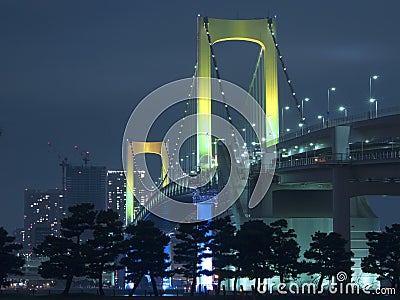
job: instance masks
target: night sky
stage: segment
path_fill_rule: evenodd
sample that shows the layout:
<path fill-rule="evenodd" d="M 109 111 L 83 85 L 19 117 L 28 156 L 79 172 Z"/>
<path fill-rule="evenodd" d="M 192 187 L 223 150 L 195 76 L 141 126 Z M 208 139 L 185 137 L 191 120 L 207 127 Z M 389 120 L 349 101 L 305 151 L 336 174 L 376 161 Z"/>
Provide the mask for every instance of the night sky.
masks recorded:
<path fill-rule="evenodd" d="M 225 1 L 166 1 L 45 0 L 35 1 L 0 0 L 0 126 L 3 131 L 0 141 L 0 225 L 11 231 L 23 225 L 23 188 L 47 189 L 61 186 L 61 172 L 57 155 L 48 149 L 47 142 L 51 141 L 58 151 L 74 163 L 80 163 L 80 155 L 72 150 L 74 145 L 91 152 L 92 164 L 105 165 L 110 169 L 121 169 L 121 142 L 126 122 L 136 104 L 152 90 L 171 81 L 191 76 L 196 59 L 196 17 L 198 13 L 217 18 L 257 18 L 278 15 L 278 41 L 297 93 L 301 98 L 310 97 L 312 102 L 305 109 L 309 123 L 326 110 L 327 87 L 334 86 L 338 89 L 332 97 L 332 117 L 341 115 L 335 108 L 344 104 L 351 114 L 369 110 L 369 76 L 375 74 L 382 76 L 374 84 L 374 95 L 379 101 L 380 108 L 387 108 L 399 104 L 398 96 L 400 65 L 399 13 L 400 4 L 399 0 L 325 1 L 262 0 L 258 1 L 229 0 Z M 215 46 L 222 77 L 244 87 L 248 85 L 257 56 L 257 46 L 246 43 L 231 42 Z M 396 198 L 380 197 L 371 202 L 384 223 L 400 222 L 399 205 Z M 280 103 L 293 106 L 286 85 L 280 82 Z M 292 129 L 297 118 L 293 109 L 286 122 L 292 117 Z"/>

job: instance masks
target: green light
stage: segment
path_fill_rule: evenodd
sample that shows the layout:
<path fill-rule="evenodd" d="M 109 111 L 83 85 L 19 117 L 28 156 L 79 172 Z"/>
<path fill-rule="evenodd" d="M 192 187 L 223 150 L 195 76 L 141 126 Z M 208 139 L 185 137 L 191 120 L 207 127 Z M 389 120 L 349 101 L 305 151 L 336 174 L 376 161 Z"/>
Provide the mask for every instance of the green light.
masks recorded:
<path fill-rule="evenodd" d="M 277 144 L 279 135 L 279 118 L 277 72 L 277 56 L 273 40 L 266 29 L 269 28 L 269 23 L 270 19 L 236 20 L 228 20 L 208 18 L 208 33 L 205 28 L 203 17 L 198 17 L 198 77 L 211 78 L 211 66 L 210 59 L 211 55 L 210 46 L 219 42 L 230 41 L 245 41 L 259 44 L 264 53 L 264 65 L 265 95 L 264 95 L 266 119 L 267 145 Z M 211 168 L 211 139 L 212 135 L 211 126 L 211 84 L 210 80 L 198 80 L 198 94 L 197 113 L 199 114 L 197 120 L 197 160 L 201 167 Z M 212 40 L 211 45 L 208 40 L 208 34 Z"/>

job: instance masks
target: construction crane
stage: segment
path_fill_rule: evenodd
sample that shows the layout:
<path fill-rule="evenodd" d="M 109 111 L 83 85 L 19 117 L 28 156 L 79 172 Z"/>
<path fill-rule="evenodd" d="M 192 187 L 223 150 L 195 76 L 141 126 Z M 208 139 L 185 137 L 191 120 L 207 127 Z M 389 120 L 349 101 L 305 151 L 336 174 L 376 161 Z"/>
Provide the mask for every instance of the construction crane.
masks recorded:
<path fill-rule="evenodd" d="M 87 166 L 88 162 L 90 161 L 89 157 L 90 153 L 89 151 L 80 151 L 79 147 L 76 145 L 72 148 L 74 148 L 74 150 L 78 151 L 78 152 L 81 156 L 85 166 Z"/>
<path fill-rule="evenodd" d="M 49 140 L 48 143 L 49 151 L 52 150 L 57 156 L 60 161 L 59 166 L 61 166 L 62 172 L 62 190 L 65 191 L 66 189 L 66 179 L 65 181 L 66 168 L 69 164 L 68 163 L 68 159 L 66 156 L 62 156 L 55 148 Z"/>

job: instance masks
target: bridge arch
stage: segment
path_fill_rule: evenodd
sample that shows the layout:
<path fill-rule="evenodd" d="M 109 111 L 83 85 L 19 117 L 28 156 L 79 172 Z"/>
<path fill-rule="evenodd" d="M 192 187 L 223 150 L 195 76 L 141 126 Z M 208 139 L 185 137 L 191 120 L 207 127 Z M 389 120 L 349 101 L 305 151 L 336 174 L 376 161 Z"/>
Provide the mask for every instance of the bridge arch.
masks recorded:
<path fill-rule="evenodd" d="M 142 154 L 155 154 L 161 156 L 162 168 L 161 173 L 163 181 L 163 186 L 167 186 L 168 182 L 167 172 L 168 168 L 168 159 L 167 146 L 165 142 L 139 142 L 127 140 L 127 156 L 126 193 L 126 224 L 129 224 L 134 221 L 135 217 L 134 189 L 134 156 Z"/>
<path fill-rule="evenodd" d="M 263 79 L 265 86 L 265 92 L 263 101 L 259 103 L 264 110 L 266 115 L 266 120 L 259 120 L 262 127 L 262 135 L 268 144 L 276 140 L 279 135 L 278 83 L 277 70 L 277 56 L 274 42 L 269 29 L 270 24 L 274 35 L 276 30 L 275 19 L 270 18 L 243 20 L 231 20 L 202 17 L 198 17 L 197 74 L 198 77 L 210 78 L 210 80 L 198 80 L 197 87 L 198 102 L 197 103 L 197 131 L 200 132 L 212 133 L 211 120 L 211 55 L 210 44 L 208 38 L 208 33 L 211 37 L 211 45 L 226 41 L 244 41 L 258 44 L 262 49 L 264 56 L 263 75 Z M 203 156 L 211 157 L 211 142 L 212 134 L 197 134 L 197 161 L 200 165 Z M 207 23 L 208 32 L 204 23 Z"/>

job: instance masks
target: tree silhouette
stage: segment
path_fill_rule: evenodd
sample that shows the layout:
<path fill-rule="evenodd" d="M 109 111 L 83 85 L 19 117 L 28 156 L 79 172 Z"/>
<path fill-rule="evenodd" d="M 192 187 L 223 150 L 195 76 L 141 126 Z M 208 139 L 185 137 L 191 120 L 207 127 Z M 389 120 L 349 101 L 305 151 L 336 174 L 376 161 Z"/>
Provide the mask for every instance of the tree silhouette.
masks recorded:
<path fill-rule="evenodd" d="M 34 248 L 34 253 L 48 257 L 48 260 L 41 263 L 38 272 L 43 278 L 53 278 L 62 280 L 66 280 L 66 285 L 63 294 L 68 294 L 74 276 L 84 276 L 84 263 L 79 250 L 77 243 L 69 239 L 63 237 L 47 236 L 43 242 L 38 247 Z"/>
<path fill-rule="evenodd" d="M 331 280 L 339 271 L 345 271 L 349 276 L 351 272 L 351 266 L 355 263 L 350 260 L 355 255 L 351 252 L 346 251 L 345 246 L 347 242 L 340 234 L 333 232 L 328 234 L 323 232 L 317 231 L 312 237 L 312 241 L 310 244 L 310 248 L 304 253 L 304 257 L 313 261 L 307 263 L 306 268 L 308 274 L 321 274 L 318 284 L 318 290 L 320 290 L 324 278 L 327 277 Z"/>
<path fill-rule="evenodd" d="M 286 220 L 282 219 L 268 225 L 272 228 L 272 242 L 271 246 L 272 250 L 272 254 L 269 260 L 270 265 L 272 265 L 275 273 L 279 275 L 281 284 L 288 279 L 297 277 L 300 272 L 301 263 L 299 261 L 300 247 L 295 239 L 297 236 L 292 228 L 287 230 L 288 225 Z"/>
<path fill-rule="evenodd" d="M 118 256 L 121 252 L 121 242 L 123 239 L 123 232 L 122 223 L 119 219 L 119 214 L 111 210 L 106 211 L 102 210 L 98 212 L 93 229 L 93 238 L 88 240 L 83 246 L 83 254 L 86 264 L 85 274 L 89 277 L 98 280 L 98 286 L 100 295 L 104 295 L 103 286 L 103 272 L 108 271 L 114 271 L 120 269 L 120 266 L 115 262 Z"/>
<path fill-rule="evenodd" d="M 125 233 L 129 235 L 129 237 L 125 242 L 125 247 L 126 257 L 123 257 L 120 262 L 127 268 L 127 274 L 126 279 L 131 281 L 134 283 L 134 287 L 130 292 L 130 296 L 132 296 L 144 275 L 149 275 L 155 296 L 158 296 L 158 292 L 155 278 L 160 277 L 164 277 L 168 274 L 167 269 L 169 265 L 169 255 L 164 252 L 169 242 L 170 238 L 157 228 L 152 221 L 141 221 L 136 225 L 131 224 L 125 229 Z"/>
<path fill-rule="evenodd" d="M 81 238 L 84 233 L 90 234 L 88 231 L 93 229 L 96 213 L 92 204 L 85 203 L 74 206 L 68 208 L 70 216 L 61 220 L 61 229 L 62 237 L 47 236 L 45 240 L 34 250 L 35 253 L 50 258 L 46 261 L 42 262 L 39 268 L 39 274 L 44 278 L 66 279 L 66 285 L 63 294 L 68 294 L 71 286 L 72 282 L 74 276 L 81 276 L 85 275 L 85 263 Z"/>
<path fill-rule="evenodd" d="M 15 251 L 22 249 L 22 244 L 14 243 L 15 237 L 9 236 L 7 231 L 2 227 L 0 227 L 0 289 L 9 285 L 9 283 L 7 280 L 7 276 L 12 274 L 16 275 L 20 275 L 23 273 L 19 270 L 24 264 L 25 262 L 23 258 L 15 254 Z"/>
<path fill-rule="evenodd" d="M 65 218 L 61 220 L 61 232 L 64 237 L 69 238 L 75 238 L 76 243 L 79 245 L 81 242 L 81 238 L 84 232 L 89 232 L 88 231 L 93 229 L 95 219 L 96 215 L 96 211 L 94 211 L 94 205 L 89 203 L 85 203 L 72 206 L 67 209 L 70 213 L 70 216 Z"/>
<path fill-rule="evenodd" d="M 211 253 L 207 252 L 207 245 L 210 238 L 208 234 L 209 229 L 206 221 L 198 223 L 183 223 L 179 225 L 178 232 L 176 233 L 176 237 L 180 242 L 174 246 L 174 258 L 175 262 L 182 265 L 182 266 L 173 271 L 182 275 L 192 280 L 190 291 L 190 295 L 193 296 L 197 283 L 197 277 L 203 274 L 210 275 L 212 270 L 202 270 L 201 264 L 205 258 L 211 257 Z"/>
<path fill-rule="evenodd" d="M 258 283 L 257 279 L 266 278 L 270 278 L 274 276 L 275 272 L 271 265 L 268 263 L 271 259 L 272 254 L 272 243 L 273 229 L 260 220 L 251 220 L 244 223 L 240 228 L 236 235 L 237 240 L 236 245 L 238 252 L 238 260 L 241 277 L 247 277 L 250 279 L 256 279 L 256 290 Z"/>
<path fill-rule="evenodd" d="M 219 295 L 222 280 L 230 278 L 237 278 L 238 262 L 237 251 L 235 248 L 235 244 L 236 240 L 235 235 L 236 228 L 232 225 L 230 217 L 228 215 L 227 217 L 215 219 L 209 223 L 209 229 L 211 232 L 211 238 L 208 245 L 212 252 L 213 266 L 213 274 L 217 275 L 217 287 L 216 294 Z"/>
<path fill-rule="evenodd" d="M 400 224 L 392 224 L 391 227 L 385 227 L 385 231 L 381 232 L 368 232 L 366 236 L 368 240 L 367 244 L 369 248 L 369 254 L 362 261 L 361 267 L 364 272 L 379 274 L 379 280 L 383 280 L 385 279 L 390 281 L 392 287 L 399 288 L 400 286 Z"/>

